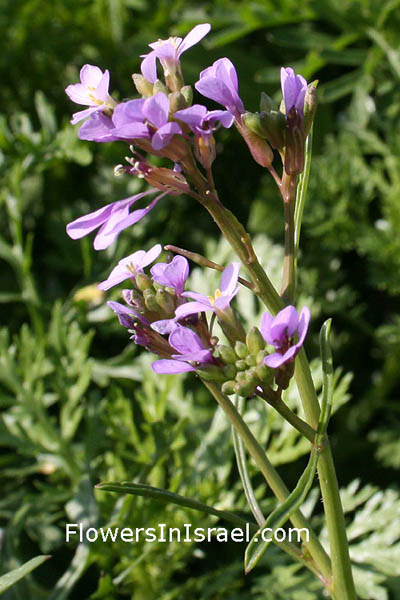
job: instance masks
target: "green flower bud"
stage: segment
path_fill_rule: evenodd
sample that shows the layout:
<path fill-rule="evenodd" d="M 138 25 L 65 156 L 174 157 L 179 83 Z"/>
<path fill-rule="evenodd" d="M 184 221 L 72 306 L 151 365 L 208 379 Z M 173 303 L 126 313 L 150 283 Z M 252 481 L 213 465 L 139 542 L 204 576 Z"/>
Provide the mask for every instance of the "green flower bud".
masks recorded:
<path fill-rule="evenodd" d="M 224 363 L 228 364 L 232 363 L 233 364 L 236 362 L 237 358 L 235 353 L 231 347 L 226 345 L 220 345 L 217 347 L 219 354 L 219 355 L 222 359 Z"/>
<path fill-rule="evenodd" d="M 238 383 L 234 386 L 234 392 L 243 397 L 246 397 L 254 393 L 254 385 L 251 384 L 245 381 L 242 382 Z"/>
<path fill-rule="evenodd" d="M 226 394 L 227 395 L 231 395 L 235 393 L 235 388 L 236 382 L 232 380 L 228 381 L 227 381 L 222 385 L 221 389 L 222 393 Z"/>
<path fill-rule="evenodd" d="M 153 84 L 146 79 L 143 75 L 135 73 L 132 77 L 134 84 L 139 94 L 143 97 L 149 97 L 153 95 Z"/>
<path fill-rule="evenodd" d="M 220 367 L 214 365 L 210 365 L 205 368 L 196 369 L 196 371 L 203 380 L 208 381 L 214 382 L 221 383 L 225 382 L 225 377 L 223 371 Z"/>
<path fill-rule="evenodd" d="M 305 97 L 304 110 L 304 137 L 306 138 L 311 128 L 315 115 L 318 101 L 316 88 L 318 84 L 318 80 L 316 80 L 308 85 Z"/>
<path fill-rule="evenodd" d="M 158 290 L 156 293 L 156 298 L 157 302 L 162 309 L 169 315 L 173 315 L 175 311 L 175 303 L 173 297 L 169 293 L 164 290 Z"/>
<path fill-rule="evenodd" d="M 246 344 L 249 351 L 251 355 L 256 355 L 265 348 L 265 341 L 262 335 L 257 327 L 253 327 L 247 334 L 246 339 Z"/>
<path fill-rule="evenodd" d="M 277 111 L 277 106 L 275 102 L 264 92 L 261 92 L 260 103 L 260 112 L 264 112 Z"/>
<path fill-rule="evenodd" d="M 263 363 L 264 361 L 265 356 L 268 354 L 266 350 L 260 350 L 256 356 L 257 364 Z"/>
<path fill-rule="evenodd" d="M 261 125 L 264 135 L 271 145 L 273 147 L 279 149 L 283 148 L 285 144 L 285 127 L 286 123 L 285 116 L 279 111 L 271 111 L 269 112 L 264 112 L 260 113 L 260 119 Z"/>
<path fill-rule="evenodd" d="M 167 95 L 169 94 L 169 91 L 167 87 L 158 79 L 157 79 L 153 85 L 153 95 L 157 94 L 158 92 L 162 92 Z"/>
<path fill-rule="evenodd" d="M 177 92 L 173 92 L 168 95 L 169 101 L 169 109 L 171 114 L 173 115 L 176 111 L 181 110 L 187 108 L 187 104 L 185 99 L 183 95 L 178 91 Z"/>
<path fill-rule="evenodd" d="M 158 305 L 154 291 L 150 288 L 149 288 L 145 290 L 144 289 L 143 296 L 145 303 L 146 308 L 151 311 L 155 312 L 159 312 L 160 310 L 160 306 Z"/>
<path fill-rule="evenodd" d="M 138 273 L 135 278 L 135 282 L 139 290 L 143 292 L 147 289 L 151 288 L 152 287 L 152 283 L 149 277 L 143 273 Z"/>
<path fill-rule="evenodd" d="M 237 382 L 241 382 L 246 381 L 246 371 L 239 371 L 236 376 L 236 380 Z"/>
<path fill-rule="evenodd" d="M 260 113 L 255 113 L 247 112 L 242 115 L 242 120 L 245 126 L 252 132 L 261 137 L 265 139 L 267 137 L 266 133 L 263 128 L 261 122 Z"/>
<path fill-rule="evenodd" d="M 304 129 L 302 119 L 294 107 L 289 112 L 287 117 L 286 136 L 285 157 L 284 166 L 285 170 L 288 175 L 296 175 L 302 172 L 304 168 L 304 142 L 305 144 Z"/>
<path fill-rule="evenodd" d="M 250 367 L 253 367 L 257 365 L 257 361 L 255 356 L 250 354 L 245 360 L 246 364 Z"/>
<path fill-rule="evenodd" d="M 256 368 L 256 372 L 258 377 L 263 384 L 267 384 L 268 385 L 272 384 L 274 374 L 273 370 L 269 368 L 264 364 L 259 364 Z"/>
<path fill-rule="evenodd" d="M 235 352 L 238 358 L 242 359 L 246 358 L 249 353 L 248 349 L 245 343 L 241 342 L 242 341 L 237 341 L 235 345 Z"/>
<path fill-rule="evenodd" d="M 234 365 L 233 364 L 229 364 L 222 368 L 224 374 L 226 378 L 231 379 L 235 377 L 236 375 L 236 369 Z"/>
<path fill-rule="evenodd" d="M 254 366 L 253 368 L 251 368 L 246 371 L 246 381 L 252 385 L 252 386 L 256 386 L 259 382 L 259 380 L 256 369 Z"/>
<path fill-rule="evenodd" d="M 242 371 L 246 370 L 248 365 L 244 359 L 238 359 L 240 360 L 236 360 L 235 364 L 236 368 L 238 371 Z"/>
<path fill-rule="evenodd" d="M 182 87 L 180 91 L 186 102 L 187 107 L 191 106 L 193 101 L 193 90 L 191 86 L 190 85 L 186 85 Z"/>

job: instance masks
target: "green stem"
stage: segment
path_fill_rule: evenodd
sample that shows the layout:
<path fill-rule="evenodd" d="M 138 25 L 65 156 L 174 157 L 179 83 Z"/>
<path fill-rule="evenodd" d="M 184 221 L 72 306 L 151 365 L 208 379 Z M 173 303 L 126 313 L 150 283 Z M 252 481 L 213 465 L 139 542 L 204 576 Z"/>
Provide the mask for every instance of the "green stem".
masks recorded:
<path fill-rule="evenodd" d="M 289 423 L 298 431 L 312 443 L 314 443 L 316 431 L 311 427 L 289 408 L 283 401 L 279 395 L 275 392 L 268 394 L 257 391 L 257 395 L 261 397 L 272 407 Z"/>
<path fill-rule="evenodd" d="M 285 229 L 284 230 L 284 253 L 283 276 L 281 296 L 287 304 L 292 304 L 295 296 L 295 222 L 294 218 L 295 210 L 296 182 L 296 177 L 288 175 L 284 172 L 280 189 L 284 204 Z"/>
<path fill-rule="evenodd" d="M 284 502 L 289 495 L 289 491 L 277 472 L 266 456 L 265 452 L 256 439 L 231 401 L 220 390 L 216 384 L 209 382 L 203 381 L 204 384 L 214 397 L 226 414 L 240 436 L 249 453 L 258 467 L 272 491 L 280 502 Z M 331 570 L 329 558 L 316 535 L 311 528 L 309 523 L 300 511 L 296 511 L 291 517 L 294 526 L 305 532 L 306 529 L 309 534 L 309 541 L 303 538 L 303 543 L 321 573 L 321 579 L 328 588 L 331 577 Z"/>

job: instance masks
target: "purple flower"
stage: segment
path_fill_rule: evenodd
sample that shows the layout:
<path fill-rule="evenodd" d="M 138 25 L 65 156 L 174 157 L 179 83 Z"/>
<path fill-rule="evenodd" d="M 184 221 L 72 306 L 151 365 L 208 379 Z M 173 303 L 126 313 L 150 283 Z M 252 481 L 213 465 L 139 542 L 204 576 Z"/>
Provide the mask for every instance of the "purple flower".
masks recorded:
<path fill-rule="evenodd" d="M 131 206 L 142 198 L 158 190 L 151 189 L 122 200 L 111 203 L 93 212 L 79 218 L 68 224 L 66 229 L 69 236 L 73 239 L 79 239 L 87 235 L 96 229 L 100 228 L 94 240 L 94 248 L 97 250 L 105 249 L 116 239 L 122 230 L 140 221 L 158 202 L 166 193 L 159 194 L 146 208 L 136 210 L 131 213 L 129 211 Z"/>
<path fill-rule="evenodd" d="M 235 116 L 236 119 L 240 119 L 240 115 L 245 111 L 243 103 L 238 94 L 238 80 L 235 68 L 231 61 L 227 58 L 223 58 L 214 62 L 212 66 L 204 70 L 200 74 L 200 79 L 195 85 L 196 90 L 206 97 L 209 98 L 222 105 Z"/>
<path fill-rule="evenodd" d="M 96 112 L 79 128 L 78 135 L 79 139 L 87 141 L 103 142 L 116 141 L 119 139 L 114 133 L 115 128 L 112 119 L 101 112 Z"/>
<path fill-rule="evenodd" d="M 107 279 L 99 284 L 98 288 L 102 290 L 107 290 L 116 285 L 129 278 L 135 277 L 139 273 L 143 273 L 143 269 L 154 261 L 162 251 L 161 244 L 157 244 L 148 251 L 140 250 L 120 260 L 118 264 L 111 272 Z"/>
<path fill-rule="evenodd" d="M 211 111 L 207 111 L 206 107 L 196 104 L 188 108 L 175 112 L 174 117 L 186 123 L 191 129 L 195 135 L 205 137 L 212 134 L 216 124 L 218 121 L 223 127 L 228 128 L 232 126 L 234 119 L 233 115 L 228 111 L 217 110 Z"/>
<path fill-rule="evenodd" d="M 190 315 L 202 312 L 212 311 L 217 313 L 226 311 L 229 307 L 230 303 L 237 293 L 239 289 L 237 285 L 241 264 L 238 262 L 234 262 L 224 269 L 220 282 L 220 288 L 215 291 L 214 296 L 206 296 L 202 294 L 194 292 L 184 292 L 181 296 L 193 298 L 196 301 L 187 303 L 177 307 L 175 314 L 175 319 L 178 320 Z"/>
<path fill-rule="evenodd" d="M 134 328 L 137 321 L 141 322 L 144 325 L 149 325 L 148 321 L 145 318 L 130 307 L 124 305 L 118 302 L 112 301 L 108 301 L 107 304 L 117 315 L 120 323 L 123 327 L 130 329 Z"/>
<path fill-rule="evenodd" d="M 141 71 L 144 77 L 153 84 L 157 79 L 157 75 L 156 60 L 159 59 L 164 70 L 166 76 L 174 75 L 180 67 L 180 56 L 191 47 L 199 42 L 210 31 L 211 27 L 209 24 L 200 24 L 195 27 L 188 33 L 184 39 L 177 37 L 171 37 L 167 40 L 159 40 L 149 45 L 152 49 L 151 53 L 144 55 L 144 59 L 141 64 Z"/>
<path fill-rule="evenodd" d="M 286 115 L 287 116 L 293 107 L 294 107 L 302 118 L 304 117 L 304 102 L 307 89 L 307 81 L 300 75 L 296 75 L 294 70 L 290 67 L 286 68 L 281 67 L 281 85 L 283 98 L 285 103 Z"/>
<path fill-rule="evenodd" d="M 75 124 L 96 112 L 114 108 L 116 103 L 108 93 L 109 81 L 109 74 L 108 69 L 103 73 L 99 67 L 87 64 L 82 67 L 80 74 L 81 83 L 69 85 L 65 90 L 70 99 L 76 103 L 91 107 L 74 114 L 71 123 Z"/>
<path fill-rule="evenodd" d="M 275 346 L 276 352 L 267 356 L 264 360 L 265 364 L 272 368 L 277 368 L 293 360 L 300 350 L 304 342 L 310 319 L 310 310 L 304 306 L 299 316 L 295 306 L 288 306 L 277 314 L 275 318 L 268 313 L 263 313 L 261 324 L 261 332 L 267 343 Z"/>
<path fill-rule="evenodd" d="M 161 373 L 172 374 L 193 371 L 201 365 L 212 364 L 214 361 L 210 350 L 206 348 L 197 334 L 190 329 L 177 325 L 170 334 L 168 340 L 170 346 L 178 352 L 178 354 L 172 354 L 172 360 L 165 359 L 157 360 L 151 364 L 155 373 Z M 192 366 L 192 362 L 196 363 L 196 367 Z"/>
<path fill-rule="evenodd" d="M 174 289 L 177 296 L 180 296 L 184 290 L 185 283 L 189 273 L 189 265 L 187 259 L 182 256 L 175 256 L 170 263 L 158 263 L 153 266 L 150 271 L 154 281 L 164 286 Z"/>

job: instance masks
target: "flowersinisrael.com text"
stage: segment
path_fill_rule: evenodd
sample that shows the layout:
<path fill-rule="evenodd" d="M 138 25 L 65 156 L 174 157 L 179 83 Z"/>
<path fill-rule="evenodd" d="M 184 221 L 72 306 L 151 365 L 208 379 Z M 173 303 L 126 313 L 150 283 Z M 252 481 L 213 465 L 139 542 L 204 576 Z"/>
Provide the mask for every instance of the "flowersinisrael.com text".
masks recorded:
<path fill-rule="evenodd" d="M 223 527 L 194 527 L 189 523 L 185 523 L 182 528 L 170 527 L 165 523 L 160 523 L 153 527 L 120 528 L 116 527 L 99 528 L 91 527 L 87 528 L 81 523 L 67 523 L 65 531 L 66 542 L 78 541 L 82 543 L 86 541 L 92 543 L 97 541 L 108 542 L 121 541 L 127 543 L 150 542 L 175 542 L 196 543 L 209 542 L 213 539 L 219 542 L 250 542 L 252 535 L 249 523 L 243 528 L 228 529 Z M 270 528 L 266 528 L 260 533 L 260 537 L 263 541 L 280 543 L 285 541 L 294 542 L 309 541 L 309 530 L 305 528 L 278 528 L 274 530 Z"/>

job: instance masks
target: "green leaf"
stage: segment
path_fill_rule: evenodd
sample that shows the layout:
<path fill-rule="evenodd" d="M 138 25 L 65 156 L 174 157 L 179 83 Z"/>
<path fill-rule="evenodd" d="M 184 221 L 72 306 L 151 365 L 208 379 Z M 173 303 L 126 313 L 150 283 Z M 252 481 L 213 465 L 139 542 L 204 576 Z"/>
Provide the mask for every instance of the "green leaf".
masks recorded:
<path fill-rule="evenodd" d="M 295 258 L 297 263 L 297 256 L 299 248 L 301 227 L 304 208 L 307 195 L 308 186 L 311 167 L 313 126 L 312 125 L 310 132 L 306 139 L 305 148 L 305 159 L 304 170 L 300 175 L 296 194 L 295 213 L 294 217 L 295 223 Z"/>
<path fill-rule="evenodd" d="M 331 413 L 333 401 L 334 383 L 334 377 L 332 355 L 329 339 L 329 335 L 331 327 L 332 319 L 327 319 L 321 327 L 320 338 L 320 347 L 322 364 L 323 378 L 323 384 L 321 406 L 321 412 L 318 427 L 318 438 L 321 438 L 325 434 Z"/>
<path fill-rule="evenodd" d="M 318 458 L 318 451 L 313 447 L 308 464 L 300 478 L 294 490 L 289 494 L 288 498 L 271 513 L 262 527 L 255 534 L 247 547 L 245 554 L 245 571 L 247 575 L 256 565 L 272 541 L 271 535 L 267 536 L 269 541 L 264 541 L 263 536 L 264 532 L 273 532 L 278 528 L 282 527 L 294 512 L 298 510 L 301 505 L 304 501 L 313 482 L 316 470 Z"/>
<path fill-rule="evenodd" d="M 47 555 L 40 555 L 25 563 L 21 566 L 11 571 L 0 577 L 0 594 L 1 594 L 18 581 L 24 577 L 43 563 L 51 557 Z"/>
<path fill-rule="evenodd" d="M 140 496 L 149 497 L 167 503 L 171 503 L 189 508 L 210 514 L 226 520 L 242 527 L 248 524 L 253 531 L 256 529 L 256 525 L 245 520 L 230 511 L 224 511 L 216 509 L 192 498 L 188 498 L 169 491 L 144 484 L 137 484 L 129 482 L 113 483 L 99 483 L 95 487 L 96 489 Z"/>

